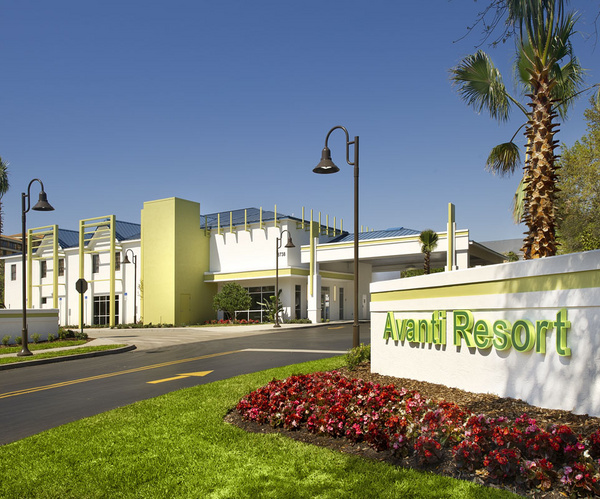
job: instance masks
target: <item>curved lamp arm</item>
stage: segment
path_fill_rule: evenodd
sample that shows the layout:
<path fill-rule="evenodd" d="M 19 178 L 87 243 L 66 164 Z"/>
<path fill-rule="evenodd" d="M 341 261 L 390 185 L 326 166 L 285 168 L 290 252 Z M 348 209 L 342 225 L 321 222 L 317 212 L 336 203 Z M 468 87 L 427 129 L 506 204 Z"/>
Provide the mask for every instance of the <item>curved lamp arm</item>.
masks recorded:
<path fill-rule="evenodd" d="M 347 163 L 351 166 L 356 166 L 358 155 L 357 149 L 358 145 L 358 137 L 355 137 L 355 141 L 350 141 L 349 134 L 346 128 L 342 126 L 335 126 L 327 133 L 325 141 L 325 148 L 328 149 L 328 143 L 329 137 L 333 131 L 337 129 L 341 129 L 344 131 L 346 138 L 346 159 Z M 355 157 L 354 162 L 350 162 L 350 145 L 355 144 Z"/>

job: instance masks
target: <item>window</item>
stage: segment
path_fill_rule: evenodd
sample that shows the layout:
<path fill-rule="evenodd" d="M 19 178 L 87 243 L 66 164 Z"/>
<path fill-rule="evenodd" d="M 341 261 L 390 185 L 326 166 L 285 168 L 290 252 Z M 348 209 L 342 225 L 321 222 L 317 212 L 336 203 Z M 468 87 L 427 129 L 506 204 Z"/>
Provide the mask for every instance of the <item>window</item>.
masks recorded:
<path fill-rule="evenodd" d="M 301 319 L 301 308 L 302 298 L 301 289 L 301 285 L 295 285 L 295 318 L 297 319 Z"/>
<path fill-rule="evenodd" d="M 47 275 L 47 263 L 45 260 L 40 262 L 40 272 L 41 278 L 45 278 Z"/>
<path fill-rule="evenodd" d="M 104 325 L 110 323 L 110 317 L 111 313 L 110 306 L 110 295 L 103 295 L 99 296 L 94 296 L 94 308 L 93 325 Z M 118 324 L 119 322 L 119 297 L 115 295 L 115 323 Z"/>
<path fill-rule="evenodd" d="M 60 258 L 58 262 L 58 276 L 64 276 L 65 272 L 65 262 L 64 258 Z"/>
<path fill-rule="evenodd" d="M 11 264 L 11 281 L 15 281 L 16 280 L 17 272 L 17 268 L 16 264 Z"/>
<path fill-rule="evenodd" d="M 121 270 L 121 253 L 119 252 L 115 252 L 115 270 L 117 271 Z"/>
<path fill-rule="evenodd" d="M 93 254 L 92 257 L 92 271 L 94 274 L 99 273 L 100 262 L 99 261 L 99 255 L 97 254 Z"/>
<path fill-rule="evenodd" d="M 47 304 L 47 299 L 46 297 L 42 297 L 41 300 L 41 304 L 43 305 Z"/>
<path fill-rule="evenodd" d="M 262 322 L 266 321 L 266 314 L 260 304 L 258 303 L 268 301 L 274 294 L 275 286 L 263 286 L 261 287 L 250 287 L 245 289 L 247 289 L 252 300 L 252 302 L 249 310 L 240 312 L 236 314 L 236 318 L 240 320 L 244 319 L 249 320 L 258 320 Z"/>

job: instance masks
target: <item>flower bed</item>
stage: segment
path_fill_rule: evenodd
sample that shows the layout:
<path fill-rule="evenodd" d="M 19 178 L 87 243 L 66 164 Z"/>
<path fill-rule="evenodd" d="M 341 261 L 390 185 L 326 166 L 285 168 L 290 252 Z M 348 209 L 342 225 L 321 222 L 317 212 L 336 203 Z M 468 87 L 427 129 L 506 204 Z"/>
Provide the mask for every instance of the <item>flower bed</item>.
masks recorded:
<path fill-rule="evenodd" d="M 600 494 L 600 429 L 585 438 L 565 425 L 540 426 L 525 414 L 513 420 L 502 417 L 492 418 L 471 413 L 454 403 L 427 399 L 417 392 L 346 377 L 335 372 L 294 376 L 282 381 L 274 381 L 242 398 L 236 409 L 245 420 L 288 430 L 304 429 L 316 435 L 346 439 L 355 443 L 363 442 L 377 451 L 388 451 L 400 459 L 414 459 L 423 466 L 434 465 L 448 455 L 462 472 L 486 476 L 491 481 L 501 484 L 512 483 L 531 490 L 555 490 L 578 496 L 594 496 Z"/>

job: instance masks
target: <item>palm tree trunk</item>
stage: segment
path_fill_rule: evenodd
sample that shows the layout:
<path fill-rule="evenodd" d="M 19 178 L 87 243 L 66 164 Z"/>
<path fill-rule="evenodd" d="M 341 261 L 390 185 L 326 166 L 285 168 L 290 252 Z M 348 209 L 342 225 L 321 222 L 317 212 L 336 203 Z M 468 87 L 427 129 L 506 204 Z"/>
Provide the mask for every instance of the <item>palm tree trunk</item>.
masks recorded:
<path fill-rule="evenodd" d="M 555 82 L 549 77 L 549 68 L 545 68 L 531 77 L 531 83 L 534 89 L 534 93 L 530 95 L 531 115 L 526 134 L 528 139 L 529 157 L 525 167 L 526 194 L 523 220 L 528 228 L 522 250 L 526 259 L 543 257 L 555 255 L 557 250 L 556 233 L 556 216 L 554 207 L 556 192 L 556 157 L 554 150 L 557 146 L 558 141 L 554 141 L 555 128 L 559 123 L 552 123 L 557 114 L 553 111 L 554 103 L 549 95 Z"/>

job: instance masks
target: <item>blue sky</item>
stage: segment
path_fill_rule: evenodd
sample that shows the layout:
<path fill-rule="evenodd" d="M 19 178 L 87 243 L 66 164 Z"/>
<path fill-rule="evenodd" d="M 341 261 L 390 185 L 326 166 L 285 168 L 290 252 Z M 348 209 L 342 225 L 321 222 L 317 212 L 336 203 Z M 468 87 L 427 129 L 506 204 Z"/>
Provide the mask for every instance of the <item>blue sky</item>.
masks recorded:
<path fill-rule="evenodd" d="M 458 40 L 486 2 L 469 0 L 432 0 L 428 2 L 305 0 L 301 2 L 229 0 L 55 0 L 51 3 L 27 0 L 0 0 L 0 156 L 9 163 L 11 189 L 3 198 L 4 234 L 20 233 L 20 196 L 32 178 L 42 178 L 54 213 L 28 213 L 28 228 L 54 224 L 76 231 L 79 219 L 114 214 L 121 220 L 139 222 L 142 202 L 175 196 L 200 202 L 202 213 L 259 206 L 300 217 L 302 206 L 344 221 L 344 229 L 351 230 L 353 213 L 353 168 L 345 164 L 345 135 L 336 130 L 328 142 L 341 173 L 325 176 L 312 174 L 329 130 L 339 124 L 360 137 L 360 224 L 375 229 L 403 226 L 418 229 L 446 230 L 447 203 L 455 203 L 458 229 L 470 228 L 472 238 L 479 241 L 520 237 L 525 227 L 512 224 L 510 205 L 519 177 L 498 178 L 483 170 L 490 147 L 509 139 L 523 121 L 516 110 L 510 123 L 501 125 L 465 106 L 449 83 L 448 70 L 476 49 L 479 32 Z M 574 46 L 590 82 L 600 82 L 600 68 L 594 23 L 599 3 L 573 0 L 570 5 L 582 13 Z M 583 96 L 561 128 L 557 138 L 570 145 L 587 131 L 583 115 L 589 99 Z M 512 43 L 494 49 L 486 47 L 511 87 Z M 32 186 L 32 201 L 37 201 L 38 184 Z"/>

